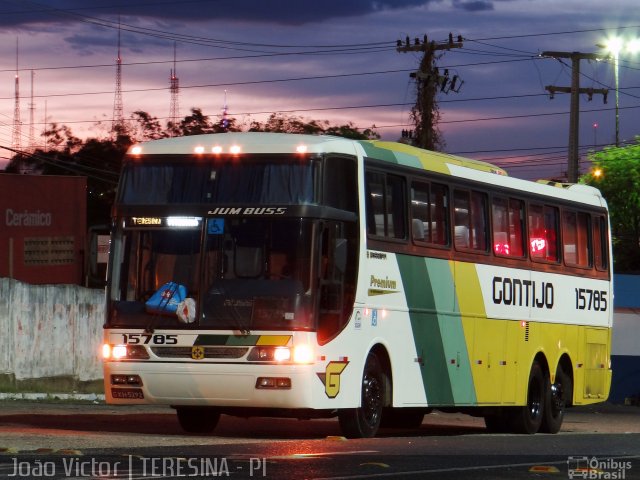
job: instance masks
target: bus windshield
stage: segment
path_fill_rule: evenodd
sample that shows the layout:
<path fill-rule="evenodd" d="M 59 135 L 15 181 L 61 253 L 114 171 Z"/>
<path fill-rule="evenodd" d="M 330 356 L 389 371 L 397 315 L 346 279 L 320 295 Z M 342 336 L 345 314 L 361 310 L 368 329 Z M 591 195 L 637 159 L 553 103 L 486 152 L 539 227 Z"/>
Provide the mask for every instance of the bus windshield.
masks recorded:
<path fill-rule="evenodd" d="M 144 328 L 197 328 L 249 330 L 313 329 L 312 299 L 312 221 L 292 218 L 220 218 L 177 220 L 173 218 L 147 219 L 133 218 L 139 227 L 125 227 L 114 234 L 111 290 L 110 295 L 113 302 L 109 320 L 110 325 Z M 155 222 L 160 225 L 146 226 Z"/>

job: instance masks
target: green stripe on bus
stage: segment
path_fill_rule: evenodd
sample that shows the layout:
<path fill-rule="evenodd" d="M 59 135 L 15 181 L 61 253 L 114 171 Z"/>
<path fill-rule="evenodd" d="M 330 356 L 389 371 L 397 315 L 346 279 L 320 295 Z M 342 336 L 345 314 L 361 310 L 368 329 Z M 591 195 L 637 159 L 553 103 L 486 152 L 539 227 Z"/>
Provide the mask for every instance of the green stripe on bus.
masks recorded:
<path fill-rule="evenodd" d="M 394 152 L 399 164 L 415 168 L 424 169 L 423 165 L 420 161 L 415 155 L 411 155 L 403 152 Z"/>
<path fill-rule="evenodd" d="M 403 255 L 396 255 L 407 301 L 415 346 L 417 354 L 424 361 L 421 370 L 426 397 L 429 404 L 434 405 L 453 405 L 453 396 L 439 322 L 431 279 L 428 273 L 425 258 Z"/>
<path fill-rule="evenodd" d="M 455 292 L 453 275 L 448 261 L 436 259 L 426 259 L 428 278 L 438 280 L 432 282 L 432 286 L 436 308 L 439 313 L 438 317 L 440 329 L 454 401 L 456 405 L 473 405 L 477 403 L 477 398 L 474 385 L 468 350 L 462 323 L 460 311 Z"/>
<path fill-rule="evenodd" d="M 219 346 L 223 345 L 228 346 L 252 346 L 256 344 L 260 336 L 258 335 L 223 335 L 206 334 L 202 335 L 198 335 L 193 345 L 200 345 Z"/>
<path fill-rule="evenodd" d="M 393 152 L 389 150 L 376 147 L 367 141 L 359 141 L 360 145 L 362 146 L 365 151 L 366 156 L 372 157 L 378 160 L 381 160 L 396 164 L 399 162 Z"/>

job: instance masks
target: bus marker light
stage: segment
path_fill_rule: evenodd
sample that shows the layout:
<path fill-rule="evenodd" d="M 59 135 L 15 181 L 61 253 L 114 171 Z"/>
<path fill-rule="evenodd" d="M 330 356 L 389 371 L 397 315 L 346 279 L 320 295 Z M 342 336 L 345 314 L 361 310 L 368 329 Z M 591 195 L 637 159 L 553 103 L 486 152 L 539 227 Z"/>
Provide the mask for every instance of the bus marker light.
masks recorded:
<path fill-rule="evenodd" d="M 308 147 L 305 145 L 298 145 L 296 148 L 296 152 L 300 154 L 302 154 L 307 153 Z"/>
<path fill-rule="evenodd" d="M 234 146 L 231 146 L 229 151 L 230 151 L 231 154 L 236 155 L 240 153 L 241 151 L 241 147 L 237 145 L 232 145 Z"/>
<path fill-rule="evenodd" d="M 130 153 L 133 155 L 138 155 L 142 153 L 142 148 L 140 145 L 136 145 L 131 148 Z"/>
<path fill-rule="evenodd" d="M 221 146 L 220 145 L 216 145 L 212 147 L 212 153 L 217 154 L 221 154 L 223 150 Z"/>
<path fill-rule="evenodd" d="M 197 154 L 203 154 L 205 152 L 205 148 L 204 147 L 199 145 L 194 148 L 194 152 Z"/>

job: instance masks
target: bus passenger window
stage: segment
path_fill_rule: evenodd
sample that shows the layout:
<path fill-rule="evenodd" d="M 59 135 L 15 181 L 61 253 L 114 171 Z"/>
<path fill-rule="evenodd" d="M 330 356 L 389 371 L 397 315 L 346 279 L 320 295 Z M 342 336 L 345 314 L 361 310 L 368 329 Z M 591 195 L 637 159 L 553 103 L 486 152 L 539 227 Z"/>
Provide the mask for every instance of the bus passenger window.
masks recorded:
<path fill-rule="evenodd" d="M 565 263 L 572 266 L 590 267 L 592 263 L 591 258 L 590 219 L 587 214 L 579 212 L 567 211 L 563 211 L 563 220 L 562 224 L 563 232 L 563 252 Z"/>
<path fill-rule="evenodd" d="M 469 192 L 456 190 L 454 192 L 454 229 L 455 233 L 454 238 L 455 247 L 466 249 L 470 248 L 470 236 L 469 219 L 470 205 Z"/>
<path fill-rule="evenodd" d="M 368 171 L 366 175 L 366 186 L 367 230 L 370 235 L 382 236 L 390 238 L 406 239 L 406 225 L 405 214 L 406 210 L 405 187 L 405 180 L 400 176 Z"/>
<path fill-rule="evenodd" d="M 366 179 L 367 199 L 366 197 L 367 217 L 367 230 L 370 235 L 384 236 L 385 229 L 384 218 L 385 214 L 384 197 L 384 175 L 379 173 L 371 172 L 367 172 Z"/>
<path fill-rule="evenodd" d="M 448 203 L 447 186 L 439 184 L 431 184 L 420 182 L 413 182 L 411 186 L 411 203 L 412 235 L 413 239 L 417 241 L 440 245 L 448 245 Z"/>
<path fill-rule="evenodd" d="M 498 255 L 517 257 L 522 257 L 524 253 L 523 244 L 523 240 L 524 206 L 521 200 L 498 197 L 494 197 L 492 201 L 493 246 L 494 252 Z"/>
<path fill-rule="evenodd" d="M 478 251 L 487 252 L 487 235 L 488 231 L 487 222 L 487 203 L 486 194 L 475 191 L 471 192 L 459 190 L 454 190 L 454 197 L 455 247 L 465 249 L 472 249 Z"/>
<path fill-rule="evenodd" d="M 607 231 L 607 226 L 605 218 L 601 216 L 595 216 L 593 220 L 594 261 L 596 269 L 601 270 L 608 270 L 608 254 Z"/>
<path fill-rule="evenodd" d="M 557 208 L 548 206 L 530 204 L 528 209 L 529 237 L 529 247 L 532 259 L 553 262 L 558 262 L 558 215 Z"/>

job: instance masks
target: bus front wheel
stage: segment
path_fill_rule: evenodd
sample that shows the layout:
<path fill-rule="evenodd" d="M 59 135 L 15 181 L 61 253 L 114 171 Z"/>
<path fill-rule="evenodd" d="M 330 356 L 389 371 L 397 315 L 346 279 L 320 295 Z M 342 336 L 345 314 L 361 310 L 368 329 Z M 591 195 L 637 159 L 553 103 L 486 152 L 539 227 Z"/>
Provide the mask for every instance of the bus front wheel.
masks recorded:
<path fill-rule="evenodd" d="M 175 407 L 179 423 L 183 430 L 189 433 L 198 433 L 200 434 L 211 433 L 216 427 L 220 417 L 220 413 L 216 409 L 209 407 Z"/>
<path fill-rule="evenodd" d="M 341 429 L 344 435 L 349 438 L 367 438 L 375 436 L 380 426 L 384 404 L 386 379 L 385 374 L 381 366 L 377 356 L 373 353 L 369 353 L 365 365 L 363 373 L 361 389 L 361 400 L 360 407 L 356 408 L 340 410 L 338 416 Z"/>
<path fill-rule="evenodd" d="M 514 407 L 513 413 L 510 419 L 512 429 L 515 433 L 534 434 L 538 432 L 542 423 L 545 405 L 545 376 L 542 369 L 536 360 L 532 366 L 530 373 L 528 385 L 526 405 L 519 407 Z"/>

